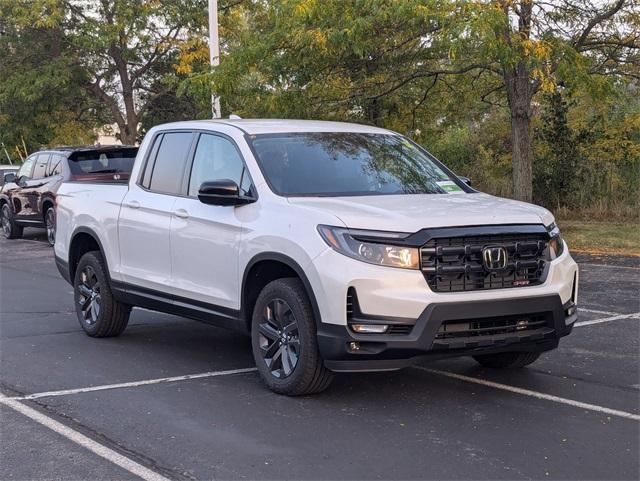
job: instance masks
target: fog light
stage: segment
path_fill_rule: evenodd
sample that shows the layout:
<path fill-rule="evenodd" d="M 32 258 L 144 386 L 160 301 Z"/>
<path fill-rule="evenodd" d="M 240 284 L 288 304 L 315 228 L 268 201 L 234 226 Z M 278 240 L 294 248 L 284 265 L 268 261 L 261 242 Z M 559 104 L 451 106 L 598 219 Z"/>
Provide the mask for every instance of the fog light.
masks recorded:
<path fill-rule="evenodd" d="M 351 324 L 351 327 L 354 332 L 361 333 L 384 333 L 388 330 L 388 325 L 376 324 Z"/>
<path fill-rule="evenodd" d="M 352 351 L 358 351 L 360 348 L 360 344 L 357 342 L 350 342 L 349 345 L 349 349 Z"/>
<path fill-rule="evenodd" d="M 570 306 L 566 311 L 566 317 L 570 317 L 577 313 L 577 308 L 574 304 L 573 306 Z"/>

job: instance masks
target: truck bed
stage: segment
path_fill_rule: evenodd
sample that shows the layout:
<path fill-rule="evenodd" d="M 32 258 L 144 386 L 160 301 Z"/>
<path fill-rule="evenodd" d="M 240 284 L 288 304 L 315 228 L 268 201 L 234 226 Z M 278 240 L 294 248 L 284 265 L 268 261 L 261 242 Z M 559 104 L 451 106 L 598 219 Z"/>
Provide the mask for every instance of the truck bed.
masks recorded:
<path fill-rule="evenodd" d="M 117 231 L 118 219 L 122 202 L 128 190 L 127 181 L 101 181 L 83 182 L 66 182 L 62 184 L 57 193 L 58 199 L 56 213 L 57 233 L 61 242 L 57 242 L 54 249 L 57 257 L 67 259 L 70 240 L 75 233 L 83 229 L 106 233 L 102 242 L 108 243 L 109 248 L 104 251 L 108 265 L 113 266 L 118 264 L 120 255 L 118 245 Z"/>

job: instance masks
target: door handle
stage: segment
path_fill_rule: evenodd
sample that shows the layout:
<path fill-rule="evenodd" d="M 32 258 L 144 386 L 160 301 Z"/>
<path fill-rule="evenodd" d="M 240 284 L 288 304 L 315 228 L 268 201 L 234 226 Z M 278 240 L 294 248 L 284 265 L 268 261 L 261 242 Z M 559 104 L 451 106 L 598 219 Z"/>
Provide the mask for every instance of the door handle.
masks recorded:
<path fill-rule="evenodd" d="M 136 209 L 140 208 L 141 204 L 136 200 L 132 200 L 127 202 L 127 205 L 129 208 Z"/>
<path fill-rule="evenodd" d="M 184 209 L 178 209 L 173 212 L 173 214 L 174 216 L 185 219 L 189 217 L 189 216 L 188 212 Z"/>

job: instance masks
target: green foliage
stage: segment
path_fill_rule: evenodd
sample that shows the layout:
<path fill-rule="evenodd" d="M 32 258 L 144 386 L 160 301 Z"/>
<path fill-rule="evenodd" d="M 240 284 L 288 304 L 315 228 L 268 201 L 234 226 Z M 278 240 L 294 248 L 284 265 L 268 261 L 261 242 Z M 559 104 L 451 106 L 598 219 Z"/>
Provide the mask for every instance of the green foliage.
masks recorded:
<path fill-rule="evenodd" d="M 578 185 L 578 167 L 580 162 L 576 134 L 570 129 L 567 118 L 569 107 L 560 89 L 552 93 L 543 95 L 544 109 L 538 131 L 540 137 L 538 158 L 534 164 L 535 168 L 534 185 L 534 198 L 539 202 L 553 208 L 564 206 L 570 208 L 575 206 L 576 192 Z"/>
<path fill-rule="evenodd" d="M 63 34 L 59 29 L 40 24 L 20 26 L 14 23 L 7 23 L 2 27 L 3 33 L 0 37 L 0 130 L 0 138 L 12 155 L 16 154 L 16 146 L 22 148 L 23 140 L 29 152 L 43 145 L 72 142 L 81 140 L 92 141 L 94 137 L 92 131 L 101 117 L 96 111 L 93 102 L 86 96 L 82 86 L 85 74 L 65 51 Z M 14 18 L 21 4 L 3 1 L 0 5 L 1 18 Z"/>
<path fill-rule="evenodd" d="M 611 118 L 610 125 L 603 125 L 604 111 L 590 113 L 582 118 L 591 122 L 581 126 L 572 112 L 587 105 L 620 105 L 619 86 L 629 87 L 638 74 L 637 35 L 638 16 L 632 1 L 603 3 L 585 0 L 583 9 L 567 2 L 540 3 L 535 0 L 446 1 L 382 0 L 284 0 L 277 2 L 242 2 L 222 14 L 224 44 L 221 64 L 212 75 L 195 67 L 183 88 L 201 96 L 193 85 L 205 92 L 208 80 L 222 98 L 223 110 L 247 117 L 283 117 L 357 121 L 390 128 L 420 141 L 455 170 L 473 178 L 478 188 L 501 195 L 528 198 L 527 192 L 513 192 L 514 166 L 534 165 L 536 201 L 550 207 L 579 207 L 607 195 L 629 204 L 636 190 L 631 171 L 637 166 L 634 149 L 629 147 L 621 160 L 606 167 L 604 158 L 614 158 L 634 137 L 631 114 Z M 516 118 L 524 131 L 532 133 L 517 150 L 533 152 L 516 165 L 511 126 Z M 558 84 L 565 84 L 571 105 L 555 94 Z M 611 148 L 617 151 L 593 160 L 594 154 Z M 520 176 L 519 189 L 532 179 Z M 605 190 L 605 176 L 612 187 Z M 592 190 L 583 188 L 596 181 Z"/>
<path fill-rule="evenodd" d="M 37 110 L 42 107 L 51 114 L 52 110 L 47 102 L 60 102 L 58 93 L 63 87 L 71 89 L 76 101 L 69 109 L 85 112 L 87 107 L 78 101 L 86 99 L 94 115 L 87 127 L 90 132 L 98 120 L 108 123 L 117 123 L 121 140 L 126 143 L 134 143 L 138 136 L 138 124 L 143 116 L 149 119 L 146 109 L 160 97 L 176 92 L 178 79 L 173 63 L 182 44 L 188 42 L 188 34 L 202 29 L 201 14 L 206 8 L 205 0 L 124 0 L 79 2 L 71 0 L 0 0 L 0 12 L 12 30 L 14 60 L 18 66 L 23 58 L 31 59 L 15 72 L 8 65 L 0 75 L 7 76 L 15 88 L 6 87 L 3 98 L 8 102 L 31 101 Z M 5 114 L 3 109 L 6 124 L 18 122 L 22 130 L 29 121 Z M 53 35 L 55 45 L 37 43 L 40 35 Z M 47 128 L 38 141 L 51 142 L 52 128 Z M 30 49 L 43 53 L 37 58 L 32 57 Z M 67 138 L 73 128 L 63 129 Z M 52 97 L 50 89 L 57 89 Z M 84 120 L 75 116 L 74 121 Z M 19 91 L 24 86 L 27 91 Z"/>
<path fill-rule="evenodd" d="M 637 0 L 583 0 L 579 2 L 519 0 L 219 0 L 222 62 L 213 72 L 209 65 L 207 10 L 205 0 L 116 0 L 111 2 L 58 0 L 0 0 L 0 14 L 7 33 L 0 40 L 0 89 L 0 139 L 12 148 L 24 138 L 30 149 L 53 142 L 90 141 L 94 126 L 116 122 L 128 142 L 160 122 L 209 117 L 212 91 L 221 96 L 223 113 L 250 117 L 310 118 L 361 122 L 391 128 L 420 142 L 457 172 L 472 178 L 476 187 L 491 193 L 522 198 L 522 181 L 514 191 L 515 174 L 532 161 L 534 200 L 551 208 L 603 209 L 635 215 L 640 184 L 640 110 L 638 86 L 640 75 L 640 11 Z M 515 149 L 513 128 L 515 118 L 529 135 Z M 514 162 L 523 151 L 532 153 L 525 163 Z"/>

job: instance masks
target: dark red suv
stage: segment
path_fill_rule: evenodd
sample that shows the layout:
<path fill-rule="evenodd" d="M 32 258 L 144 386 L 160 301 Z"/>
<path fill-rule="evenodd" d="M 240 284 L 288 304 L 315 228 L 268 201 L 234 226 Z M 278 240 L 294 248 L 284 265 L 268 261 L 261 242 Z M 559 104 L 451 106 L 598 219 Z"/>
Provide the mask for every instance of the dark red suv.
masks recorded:
<path fill-rule="evenodd" d="M 84 146 L 82 147 L 64 147 L 36 152 L 27 158 L 16 174 L 5 174 L 4 183 L 0 195 L 0 214 L 3 235 L 9 239 L 21 238 L 24 227 L 46 227 L 48 243 L 53 246 L 55 239 L 55 195 L 61 183 L 67 181 L 116 182 L 128 181 L 138 148 L 133 146 Z"/>

